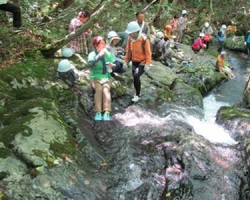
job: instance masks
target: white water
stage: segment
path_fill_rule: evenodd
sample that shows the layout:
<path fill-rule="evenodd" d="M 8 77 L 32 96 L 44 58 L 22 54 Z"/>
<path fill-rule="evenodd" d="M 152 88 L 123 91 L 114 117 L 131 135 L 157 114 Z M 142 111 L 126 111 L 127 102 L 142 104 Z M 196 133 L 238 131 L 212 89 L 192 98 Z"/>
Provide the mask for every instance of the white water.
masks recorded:
<path fill-rule="evenodd" d="M 203 119 L 199 119 L 193 116 L 189 116 L 187 117 L 187 121 L 194 129 L 197 134 L 201 135 L 208 140 L 213 143 L 219 143 L 231 145 L 237 144 L 237 142 L 231 138 L 228 132 L 221 126 L 217 124 L 216 124 L 215 120 L 216 118 L 216 114 L 218 110 L 221 106 L 228 106 L 230 105 L 224 102 L 220 102 L 216 100 L 214 95 L 212 94 L 203 99 L 204 105 L 204 117 Z"/>

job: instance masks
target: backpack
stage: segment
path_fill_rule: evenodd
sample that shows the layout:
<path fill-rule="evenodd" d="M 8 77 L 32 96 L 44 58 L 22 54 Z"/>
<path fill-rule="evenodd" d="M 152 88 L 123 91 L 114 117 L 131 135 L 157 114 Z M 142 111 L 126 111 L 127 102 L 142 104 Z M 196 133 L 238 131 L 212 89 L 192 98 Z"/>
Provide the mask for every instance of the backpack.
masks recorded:
<path fill-rule="evenodd" d="M 210 34 L 205 34 L 204 39 L 203 37 L 204 42 L 209 42 L 211 37 Z"/>
<path fill-rule="evenodd" d="M 250 43 L 250 32 L 247 36 L 246 42 L 249 43 Z"/>
<path fill-rule="evenodd" d="M 77 80 L 78 76 L 74 71 L 73 69 L 68 70 L 70 71 L 64 72 L 58 72 L 58 74 L 59 78 L 65 82 L 68 86 L 73 87 L 74 87 Z"/>
<path fill-rule="evenodd" d="M 144 55 L 146 53 L 145 44 L 146 44 L 147 36 L 145 35 L 143 35 L 143 39 L 141 45 L 141 47 Z M 129 37 L 128 40 L 129 44 L 129 48 L 131 48 L 131 37 Z"/>

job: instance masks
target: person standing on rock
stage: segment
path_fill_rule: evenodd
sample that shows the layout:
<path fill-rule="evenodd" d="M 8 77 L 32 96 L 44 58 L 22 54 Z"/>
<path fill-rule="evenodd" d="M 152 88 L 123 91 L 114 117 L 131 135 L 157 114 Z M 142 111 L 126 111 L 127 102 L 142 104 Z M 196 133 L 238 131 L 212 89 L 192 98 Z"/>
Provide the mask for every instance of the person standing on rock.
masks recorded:
<path fill-rule="evenodd" d="M 137 22 L 140 28 L 140 36 L 142 33 L 145 34 L 149 39 L 150 35 L 150 29 L 148 23 L 145 22 L 145 17 L 143 12 L 137 12 L 136 14 Z"/>
<path fill-rule="evenodd" d="M 115 63 L 115 59 L 114 57 L 106 48 L 106 44 L 104 38 L 100 36 L 97 36 L 93 38 L 92 44 L 94 48 L 94 51 L 90 52 L 88 56 L 88 61 L 92 67 L 91 72 L 90 79 L 91 77 L 91 84 L 95 92 L 94 97 L 95 109 L 96 113 L 94 119 L 94 120 L 99 121 L 103 120 L 106 121 L 112 120 L 110 115 L 111 111 L 111 95 L 110 90 L 112 82 L 111 81 L 110 69 L 115 66 L 114 61 Z"/>
<path fill-rule="evenodd" d="M 216 38 L 218 42 L 218 51 L 220 54 L 223 49 L 224 45 L 224 44 L 226 37 L 226 32 L 227 28 L 225 24 L 223 24 L 220 29 L 217 33 Z"/>
<path fill-rule="evenodd" d="M 203 40 L 206 45 L 207 50 L 209 47 L 210 40 L 211 38 L 212 33 L 213 35 L 213 30 L 209 23 L 207 22 L 205 22 L 204 27 L 203 27 L 201 32 L 205 35 L 204 36 Z"/>
<path fill-rule="evenodd" d="M 125 68 L 127 67 L 129 62 L 132 61 L 132 73 L 134 81 L 134 85 L 136 93 L 132 99 L 133 102 L 138 102 L 140 98 L 141 86 L 140 76 L 146 71 L 148 71 L 150 67 L 151 61 L 151 53 L 150 42 L 146 35 L 142 34 L 140 36 L 140 32 L 141 28 L 136 21 L 131 21 L 127 26 L 127 28 L 125 32 L 129 34 L 129 36 L 126 48 L 126 53 L 124 61 Z"/>
<path fill-rule="evenodd" d="M 182 14 L 179 18 L 178 20 L 177 33 L 177 42 L 181 43 L 183 42 L 183 38 L 184 32 L 187 27 L 188 20 L 187 19 L 187 12 L 188 11 L 184 10 L 183 9 Z"/>
<path fill-rule="evenodd" d="M 247 32 L 245 36 L 245 43 L 247 50 L 247 54 L 250 55 L 250 30 L 248 31 Z"/>
<path fill-rule="evenodd" d="M 88 54 L 88 50 L 87 39 L 86 37 L 92 34 L 92 32 L 89 28 L 89 30 L 84 33 L 83 33 L 75 39 L 71 41 L 70 42 L 69 44 L 72 49 L 77 53 L 84 54 Z M 90 16 L 89 13 L 81 11 L 80 11 L 76 17 L 71 20 L 69 27 L 69 34 L 74 34 L 77 30 L 78 29 L 88 20 Z"/>

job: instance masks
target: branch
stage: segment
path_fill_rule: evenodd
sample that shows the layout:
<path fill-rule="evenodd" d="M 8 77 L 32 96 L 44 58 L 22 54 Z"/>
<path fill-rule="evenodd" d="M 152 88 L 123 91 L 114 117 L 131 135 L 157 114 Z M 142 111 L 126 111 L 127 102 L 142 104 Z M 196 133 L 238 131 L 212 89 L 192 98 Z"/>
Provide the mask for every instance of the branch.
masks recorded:
<path fill-rule="evenodd" d="M 107 0 L 109 1 L 104 1 L 103 5 L 99 6 L 101 7 L 99 9 L 98 6 L 93 10 L 96 10 L 91 16 L 89 20 L 83 25 L 78 29 L 76 31 L 74 34 L 67 35 L 66 37 L 54 43 L 47 46 L 43 49 L 40 51 L 42 52 L 44 56 L 49 57 L 53 56 L 56 51 L 60 48 L 67 44 L 72 40 L 76 38 L 80 35 L 85 32 L 91 27 L 92 27 L 95 22 L 97 22 L 102 13 L 106 10 L 105 9 L 114 4 L 116 0 Z"/>

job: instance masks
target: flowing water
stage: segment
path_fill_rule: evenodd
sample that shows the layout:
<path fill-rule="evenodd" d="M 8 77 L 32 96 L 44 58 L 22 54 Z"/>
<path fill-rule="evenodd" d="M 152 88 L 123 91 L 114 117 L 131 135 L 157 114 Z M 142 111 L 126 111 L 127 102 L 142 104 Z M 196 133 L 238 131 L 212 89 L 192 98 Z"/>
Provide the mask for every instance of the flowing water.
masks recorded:
<path fill-rule="evenodd" d="M 233 70 L 235 78 L 228 81 L 213 90 L 208 96 L 204 98 L 204 116 L 202 119 L 192 116 L 188 116 L 187 119 L 188 123 L 193 126 L 196 133 L 203 136 L 211 142 L 214 143 L 219 143 L 232 145 L 238 143 L 232 139 L 227 131 L 222 127 L 215 123 L 216 115 L 218 109 L 222 106 L 232 106 L 238 103 L 242 100 L 242 96 L 247 77 L 246 72 L 249 62 L 249 61 L 240 57 L 239 54 L 230 53 L 228 57 L 229 64 L 235 69 Z"/>

